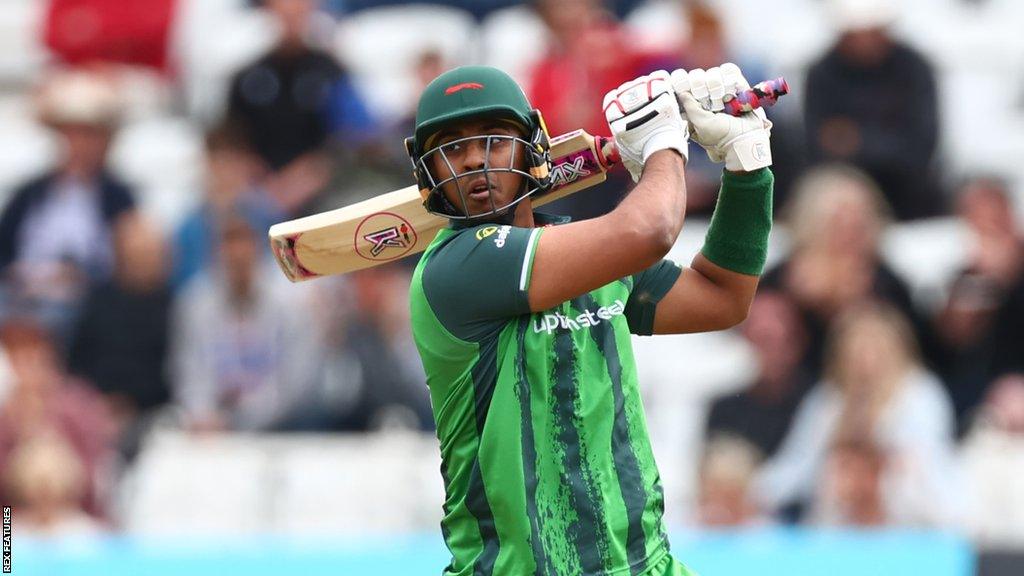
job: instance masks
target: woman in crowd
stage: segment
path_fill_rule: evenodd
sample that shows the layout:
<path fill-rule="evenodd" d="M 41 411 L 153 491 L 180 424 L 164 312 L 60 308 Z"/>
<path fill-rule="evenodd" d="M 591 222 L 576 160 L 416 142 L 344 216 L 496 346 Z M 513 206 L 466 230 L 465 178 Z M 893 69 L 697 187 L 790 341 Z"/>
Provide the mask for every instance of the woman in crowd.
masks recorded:
<path fill-rule="evenodd" d="M 822 363 L 823 345 L 830 322 L 851 305 L 868 298 L 882 300 L 898 308 L 916 326 L 920 325 L 912 304 L 909 288 L 883 260 L 879 252 L 880 239 L 889 221 L 889 210 L 876 184 L 864 173 L 852 167 L 838 164 L 812 169 L 803 176 L 795 188 L 786 219 L 792 242 L 792 250 L 789 257 L 762 278 L 761 288 L 773 287 L 787 293 L 796 303 L 807 327 L 809 346 L 803 365 L 810 373 L 819 374 Z"/>
<path fill-rule="evenodd" d="M 827 454 L 837 438 L 860 438 L 875 443 L 887 455 L 883 481 L 885 518 L 901 525 L 947 525 L 958 516 L 958 490 L 952 455 L 954 420 L 952 406 L 940 382 L 921 366 L 916 342 L 905 318 L 892 306 L 874 302 L 856 305 L 846 310 L 833 326 L 827 343 L 824 377 L 800 405 L 792 427 L 777 455 L 765 464 L 754 486 L 756 499 L 768 510 L 779 510 L 794 504 L 806 504 L 816 489 L 815 481 L 821 477 Z"/>

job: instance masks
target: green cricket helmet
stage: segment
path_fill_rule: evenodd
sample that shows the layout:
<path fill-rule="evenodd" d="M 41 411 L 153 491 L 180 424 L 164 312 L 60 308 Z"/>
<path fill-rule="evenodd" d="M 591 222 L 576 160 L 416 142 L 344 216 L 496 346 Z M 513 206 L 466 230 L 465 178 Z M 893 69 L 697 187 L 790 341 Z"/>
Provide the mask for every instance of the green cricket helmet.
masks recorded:
<path fill-rule="evenodd" d="M 509 75 L 493 67 L 479 66 L 463 66 L 441 74 L 426 87 L 420 98 L 417 109 L 414 135 L 405 141 L 425 208 L 430 212 L 455 220 L 481 219 L 510 213 L 509 209 L 523 199 L 539 191 L 550 189 L 550 148 L 547 130 L 539 110 L 532 108 L 521 88 Z M 493 172 L 509 172 L 523 175 L 523 184 L 511 203 L 497 207 L 491 197 L 491 211 L 471 216 L 464 214 L 445 197 L 441 186 L 454 181 L 465 207 L 466 195 L 461 180 L 480 173 L 489 181 Z M 517 127 L 522 137 L 503 135 L 482 135 L 465 138 L 435 146 L 435 136 L 450 125 L 483 118 L 494 118 L 510 122 Z M 446 153 L 453 144 L 464 144 L 470 140 L 479 140 L 486 146 L 485 163 L 482 169 L 456 173 Z M 491 166 L 491 147 L 511 144 L 513 150 L 508 166 Z M 449 167 L 450 177 L 440 179 L 429 168 L 438 159 Z M 516 166 L 518 149 L 525 158 L 526 172 Z"/>

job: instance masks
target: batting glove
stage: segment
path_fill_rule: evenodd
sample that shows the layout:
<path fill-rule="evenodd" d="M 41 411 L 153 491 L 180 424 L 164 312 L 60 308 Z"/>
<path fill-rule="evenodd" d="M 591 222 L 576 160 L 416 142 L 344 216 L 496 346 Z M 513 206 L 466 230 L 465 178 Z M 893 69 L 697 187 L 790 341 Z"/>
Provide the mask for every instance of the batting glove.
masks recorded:
<path fill-rule="evenodd" d="M 655 152 L 666 149 L 676 150 L 686 160 L 688 156 L 689 127 L 679 108 L 671 83 L 670 75 L 666 71 L 660 70 L 623 84 L 605 95 L 603 109 L 623 162 L 635 182 L 639 181 L 645 161 Z"/>
<path fill-rule="evenodd" d="M 734 98 L 736 93 L 751 87 L 735 64 L 727 63 L 719 67 L 687 71 L 680 69 L 671 74 L 672 85 L 693 131 L 693 137 L 707 152 L 713 162 L 724 162 L 728 171 L 751 171 L 771 165 L 770 132 L 772 124 L 766 117 L 763 110 L 759 108 L 736 117 L 724 112 L 724 103 Z"/>

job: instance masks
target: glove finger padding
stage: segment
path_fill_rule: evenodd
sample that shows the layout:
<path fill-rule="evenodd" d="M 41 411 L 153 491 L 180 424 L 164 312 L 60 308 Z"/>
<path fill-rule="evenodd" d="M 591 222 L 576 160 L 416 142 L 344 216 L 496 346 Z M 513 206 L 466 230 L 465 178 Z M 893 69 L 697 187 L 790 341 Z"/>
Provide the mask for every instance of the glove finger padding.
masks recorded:
<path fill-rule="evenodd" d="M 727 134 L 722 130 L 728 128 L 721 123 L 715 121 L 715 113 L 705 109 L 691 93 L 683 92 L 676 95 L 692 128 L 692 137 L 699 144 L 704 147 L 712 161 L 718 163 L 725 162 L 725 153 L 719 151 L 718 144 Z"/>
<path fill-rule="evenodd" d="M 715 112 L 724 110 L 724 104 L 723 100 L 727 93 L 727 88 L 724 82 L 723 75 L 718 68 L 711 68 L 705 72 L 705 79 L 708 91 L 710 103 L 710 109 Z"/>
<path fill-rule="evenodd" d="M 731 92 L 734 94 L 741 91 L 749 89 L 751 85 L 745 78 L 737 65 L 731 62 L 722 64 L 719 68 L 726 88 L 726 92 Z"/>
<path fill-rule="evenodd" d="M 671 76 L 680 103 L 692 128 L 694 139 L 704 147 L 712 161 L 725 163 L 727 171 L 751 171 L 771 165 L 772 161 L 769 142 L 771 123 L 760 108 L 736 117 L 722 111 L 724 107 L 723 103 L 732 99 L 737 91 L 749 88 L 749 84 L 735 64 L 725 64 L 721 67 L 706 70 L 698 69 L 688 72 L 677 70 Z"/>
<path fill-rule="evenodd" d="M 679 109 L 677 101 L 671 86 L 669 74 L 663 70 L 622 85 L 607 94 L 604 100 L 604 111 L 624 164 L 635 181 L 639 181 L 643 165 L 654 152 L 665 149 L 674 149 L 687 159 L 688 126 Z"/>

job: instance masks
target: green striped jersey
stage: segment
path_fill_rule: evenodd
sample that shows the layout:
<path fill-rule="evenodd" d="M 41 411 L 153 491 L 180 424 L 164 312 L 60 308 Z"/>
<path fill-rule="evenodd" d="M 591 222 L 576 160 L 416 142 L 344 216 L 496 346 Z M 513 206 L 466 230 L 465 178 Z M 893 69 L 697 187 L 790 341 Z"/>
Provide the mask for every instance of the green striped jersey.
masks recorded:
<path fill-rule="evenodd" d="M 663 523 L 663 494 L 648 437 L 631 346 L 631 333 L 651 334 L 655 306 L 680 275 L 679 267 L 668 261 L 542 312 L 530 313 L 527 297 L 534 251 L 543 229 L 492 225 L 443 229 L 429 246 L 415 271 L 410 292 L 414 336 L 426 371 L 441 450 L 445 497 L 442 530 L 453 559 L 444 574 L 553 575 L 642 574 L 669 554 Z"/>

